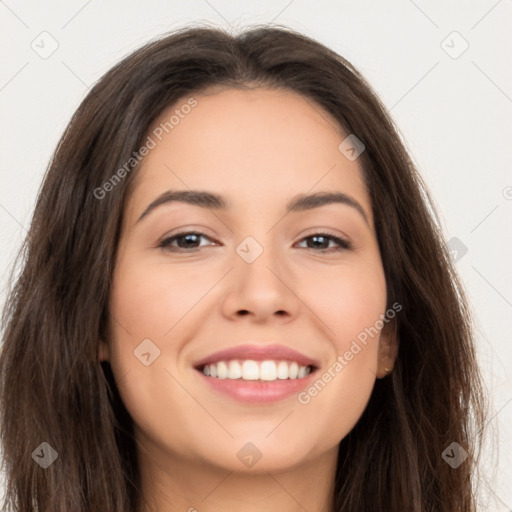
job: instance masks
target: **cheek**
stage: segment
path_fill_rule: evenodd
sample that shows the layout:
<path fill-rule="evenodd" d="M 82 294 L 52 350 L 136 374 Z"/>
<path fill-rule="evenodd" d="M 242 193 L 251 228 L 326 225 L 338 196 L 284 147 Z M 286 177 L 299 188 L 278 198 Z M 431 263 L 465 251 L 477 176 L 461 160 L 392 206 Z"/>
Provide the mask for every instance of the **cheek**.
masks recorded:
<path fill-rule="evenodd" d="M 366 335 L 370 339 L 369 330 L 377 341 L 379 334 L 375 335 L 375 324 L 385 312 L 386 306 L 386 289 L 385 278 L 379 260 L 375 259 L 375 263 L 371 265 L 344 265 L 330 271 L 303 278 L 304 287 L 303 296 L 306 297 L 313 310 L 324 324 L 327 335 L 332 342 L 338 354 L 343 353 L 350 348 L 351 342 L 359 336 L 362 340 Z"/>
<path fill-rule="evenodd" d="M 135 261 L 124 259 L 119 262 L 114 277 L 109 304 L 111 315 L 110 324 L 111 366 L 124 402 L 132 415 L 144 421 L 148 411 L 144 411 L 144 403 L 158 408 L 166 393 L 180 395 L 180 390 L 166 370 L 174 371 L 181 348 L 188 338 L 190 328 L 187 315 L 207 289 L 208 283 L 191 282 L 191 276 L 160 265 L 139 264 Z M 136 412 L 141 406 L 140 415 Z"/>
<path fill-rule="evenodd" d="M 197 404 L 179 383 L 182 379 L 176 372 L 176 364 L 182 345 L 190 334 L 187 314 L 211 286 L 207 279 L 201 279 L 197 274 L 178 272 L 169 266 L 144 263 L 124 257 L 117 263 L 110 299 L 111 324 L 111 355 L 110 362 L 116 383 L 124 405 L 133 419 L 139 435 L 143 434 L 158 444 L 166 444 L 171 439 L 175 447 L 187 446 L 189 429 L 182 427 L 190 421 L 190 411 L 197 409 Z M 172 329 L 172 335 L 163 336 Z M 145 366 L 144 358 L 149 364 Z"/>
<path fill-rule="evenodd" d="M 329 276 L 318 276 L 310 290 L 309 297 L 313 311 L 318 312 L 332 346 L 331 358 L 326 367 L 321 369 L 317 378 L 312 385 L 299 395 L 299 402 L 309 416 L 314 417 L 318 429 L 326 433 L 320 442 L 324 448 L 338 442 L 350 432 L 362 414 L 367 404 L 374 386 L 380 333 L 378 326 L 386 308 L 386 292 L 385 279 L 381 265 L 338 269 Z"/>
<path fill-rule="evenodd" d="M 177 269 L 173 265 L 140 263 L 125 261 L 120 264 L 116 273 L 111 293 L 110 310 L 117 321 L 135 339 L 153 338 L 161 339 L 199 302 L 215 281 L 211 272 L 202 273 L 192 270 L 192 266 L 188 269 Z"/>

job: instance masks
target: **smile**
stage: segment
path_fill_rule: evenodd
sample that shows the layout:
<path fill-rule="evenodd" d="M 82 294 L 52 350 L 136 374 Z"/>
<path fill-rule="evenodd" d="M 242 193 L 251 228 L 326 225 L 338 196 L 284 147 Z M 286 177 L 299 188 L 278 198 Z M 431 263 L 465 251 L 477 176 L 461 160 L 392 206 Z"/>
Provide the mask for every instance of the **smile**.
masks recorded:
<path fill-rule="evenodd" d="M 278 361 L 270 360 L 258 361 L 250 360 L 243 360 L 220 361 L 215 364 L 205 365 L 202 370 L 205 376 L 221 379 L 225 379 L 251 381 L 272 381 L 290 379 L 301 379 L 308 375 L 311 371 L 311 367 L 302 365 L 294 361 Z"/>
<path fill-rule="evenodd" d="M 212 391 L 242 402 L 257 403 L 266 403 L 281 400 L 297 394 L 309 385 L 316 374 L 320 365 L 319 361 L 287 346 L 278 344 L 248 343 L 250 344 L 236 345 L 201 358 L 194 363 L 194 368 L 201 381 Z"/>
<path fill-rule="evenodd" d="M 217 363 L 204 365 L 202 371 L 205 376 L 221 379 L 228 379 L 235 380 L 240 379 L 246 381 L 272 381 L 289 379 L 293 380 L 303 378 L 311 372 L 312 368 L 307 365 L 301 365 L 295 361 L 278 361 L 270 360 L 258 361 L 247 359 L 249 360 L 242 360 L 220 361 Z"/>

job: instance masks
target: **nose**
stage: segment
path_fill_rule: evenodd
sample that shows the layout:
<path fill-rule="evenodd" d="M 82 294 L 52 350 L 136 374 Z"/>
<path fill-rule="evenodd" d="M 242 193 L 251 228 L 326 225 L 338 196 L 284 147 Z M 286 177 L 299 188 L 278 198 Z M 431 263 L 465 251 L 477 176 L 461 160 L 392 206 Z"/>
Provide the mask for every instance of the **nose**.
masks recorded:
<path fill-rule="evenodd" d="M 264 323 L 273 318 L 279 318 L 281 322 L 287 322 L 296 317 L 300 308 L 301 302 L 294 290 L 294 277 L 284 261 L 279 261 L 270 249 L 265 248 L 260 256 L 250 264 L 237 254 L 234 260 L 234 267 L 226 283 L 225 294 L 223 298 L 222 310 L 225 316 L 231 319 L 238 319 L 246 316 L 256 323 Z"/>

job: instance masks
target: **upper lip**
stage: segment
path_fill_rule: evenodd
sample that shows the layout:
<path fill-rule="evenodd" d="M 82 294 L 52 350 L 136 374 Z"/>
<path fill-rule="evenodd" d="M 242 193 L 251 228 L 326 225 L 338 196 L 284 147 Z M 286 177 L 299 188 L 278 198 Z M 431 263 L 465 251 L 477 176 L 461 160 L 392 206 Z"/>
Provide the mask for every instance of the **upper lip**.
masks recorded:
<path fill-rule="evenodd" d="M 301 365 L 306 366 L 318 367 L 319 363 L 313 359 L 289 347 L 279 344 L 259 344 L 249 343 L 222 350 L 211 354 L 195 362 L 194 367 L 198 368 L 208 364 L 216 363 L 220 361 L 233 360 L 239 359 L 242 360 L 287 360 L 295 361 Z"/>

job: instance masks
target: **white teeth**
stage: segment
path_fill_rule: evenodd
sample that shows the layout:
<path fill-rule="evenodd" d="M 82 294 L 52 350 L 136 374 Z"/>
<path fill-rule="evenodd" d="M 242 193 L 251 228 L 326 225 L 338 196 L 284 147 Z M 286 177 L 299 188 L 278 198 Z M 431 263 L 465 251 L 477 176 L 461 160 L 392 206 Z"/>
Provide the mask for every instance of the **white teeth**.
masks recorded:
<path fill-rule="evenodd" d="M 289 375 L 288 365 L 286 361 L 280 361 L 277 367 L 277 378 L 282 379 L 287 379 Z"/>
<path fill-rule="evenodd" d="M 238 379 L 250 381 L 260 380 L 265 381 L 270 381 L 303 378 L 309 374 L 312 369 L 308 366 L 301 366 L 297 362 L 265 360 L 265 361 L 246 360 L 242 361 L 232 360 L 228 362 L 223 361 L 213 364 L 205 365 L 203 368 L 204 375 L 221 379 L 230 379 L 234 380 Z"/>
<path fill-rule="evenodd" d="M 259 373 L 259 367 L 257 362 L 252 360 L 245 360 L 242 365 L 242 380 L 257 380 L 260 378 Z"/>
<path fill-rule="evenodd" d="M 289 378 L 292 379 L 296 379 L 298 376 L 298 371 L 299 367 L 298 363 L 294 362 L 290 364 L 289 371 Z"/>
<path fill-rule="evenodd" d="M 242 368 L 239 362 L 237 361 L 231 361 L 229 364 L 228 378 L 231 379 L 238 379 L 242 377 Z"/>
<path fill-rule="evenodd" d="M 217 374 L 219 379 L 224 379 L 228 377 L 228 368 L 224 361 L 222 361 L 217 364 Z"/>
<path fill-rule="evenodd" d="M 276 365 L 274 361 L 263 361 L 260 366 L 260 379 L 267 381 L 273 381 L 277 379 L 277 370 Z"/>

